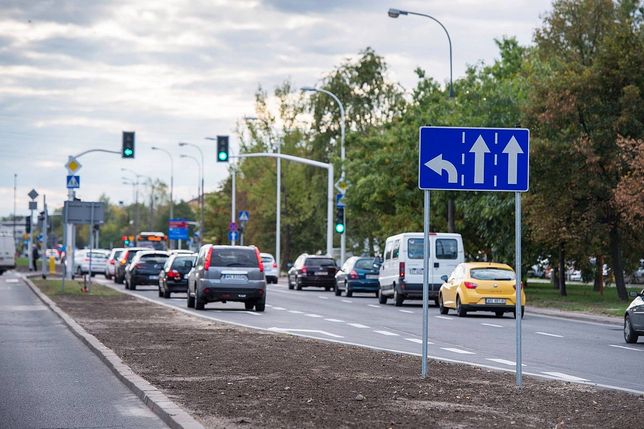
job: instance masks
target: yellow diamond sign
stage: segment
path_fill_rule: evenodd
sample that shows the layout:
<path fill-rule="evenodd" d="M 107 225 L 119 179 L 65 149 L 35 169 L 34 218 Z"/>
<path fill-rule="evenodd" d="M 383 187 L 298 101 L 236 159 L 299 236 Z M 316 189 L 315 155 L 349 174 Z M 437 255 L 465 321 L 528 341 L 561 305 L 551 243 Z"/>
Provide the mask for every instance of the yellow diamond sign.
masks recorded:
<path fill-rule="evenodd" d="M 67 163 L 65 165 L 70 174 L 74 174 L 78 171 L 79 171 L 82 166 L 78 160 L 74 157 L 70 156 Z"/>

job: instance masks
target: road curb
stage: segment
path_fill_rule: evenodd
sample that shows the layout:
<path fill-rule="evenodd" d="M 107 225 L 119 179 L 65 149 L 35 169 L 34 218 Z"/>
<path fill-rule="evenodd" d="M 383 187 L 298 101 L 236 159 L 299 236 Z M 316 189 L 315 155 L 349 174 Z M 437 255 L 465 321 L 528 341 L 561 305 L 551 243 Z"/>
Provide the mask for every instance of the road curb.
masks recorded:
<path fill-rule="evenodd" d="M 47 296 L 27 277 L 21 276 L 34 293 L 52 310 L 89 349 L 96 354 L 117 377 L 135 394 L 144 402 L 146 406 L 171 428 L 176 429 L 204 429 L 204 427 L 185 411 L 177 405 L 158 389 L 137 374 L 118 357 L 116 353 L 100 342 L 96 337 L 89 333 Z"/>

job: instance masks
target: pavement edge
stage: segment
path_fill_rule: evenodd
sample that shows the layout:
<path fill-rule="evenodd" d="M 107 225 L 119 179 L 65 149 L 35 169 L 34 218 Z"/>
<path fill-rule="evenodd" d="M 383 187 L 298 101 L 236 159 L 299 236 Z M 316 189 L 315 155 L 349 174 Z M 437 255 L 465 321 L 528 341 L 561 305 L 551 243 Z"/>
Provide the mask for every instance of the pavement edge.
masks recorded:
<path fill-rule="evenodd" d="M 117 377 L 135 394 L 143 401 L 145 405 L 170 427 L 174 429 L 204 429 L 204 426 L 172 401 L 159 390 L 137 374 L 128 366 L 110 349 L 103 344 L 95 337 L 89 333 L 47 296 L 26 276 L 21 276 L 30 288 L 70 329 L 90 350 L 96 354 Z"/>

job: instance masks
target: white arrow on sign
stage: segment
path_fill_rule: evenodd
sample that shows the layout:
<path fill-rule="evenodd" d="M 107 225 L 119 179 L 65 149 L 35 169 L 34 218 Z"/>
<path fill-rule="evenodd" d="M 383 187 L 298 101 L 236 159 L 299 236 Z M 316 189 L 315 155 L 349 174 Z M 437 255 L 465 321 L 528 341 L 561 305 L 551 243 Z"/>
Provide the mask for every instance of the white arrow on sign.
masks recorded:
<path fill-rule="evenodd" d="M 485 166 L 484 159 L 485 153 L 491 153 L 486 143 L 480 134 L 472 147 L 469 152 L 474 153 L 475 157 L 475 168 L 474 183 L 479 184 L 484 183 L 484 170 Z"/>
<path fill-rule="evenodd" d="M 448 175 L 448 183 L 458 183 L 458 174 L 455 166 L 451 162 L 442 159 L 442 154 L 440 154 L 424 164 L 433 171 L 440 175 L 442 175 L 443 170 L 447 171 Z"/>
<path fill-rule="evenodd" d="M 508 184 L 517 184 L 518 154 L 522 154 L 524 153 L 515 137 L 513 135 L 502 152 L 508 155 Z"/>

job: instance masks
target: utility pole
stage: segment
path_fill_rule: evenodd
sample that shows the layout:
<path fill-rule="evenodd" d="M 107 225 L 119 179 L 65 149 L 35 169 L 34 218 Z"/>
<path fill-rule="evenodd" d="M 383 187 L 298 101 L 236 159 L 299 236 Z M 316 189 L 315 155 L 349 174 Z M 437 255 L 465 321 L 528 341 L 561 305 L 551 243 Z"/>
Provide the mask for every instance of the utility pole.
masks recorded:
<path fill-rule="evenodd" d="M 43 238 L 42 255 L 42 259 L 41 268 L 42 278 L 44 279 L 46 278 L 47 262 L 48 235 L 48 227 L 49 221 L 48 216 L 48 212 L 46 200 L 46 195 L 43 195 L 43 204 L 44 208 L 43 217 L 43 227 L 42 232 Z"/>

